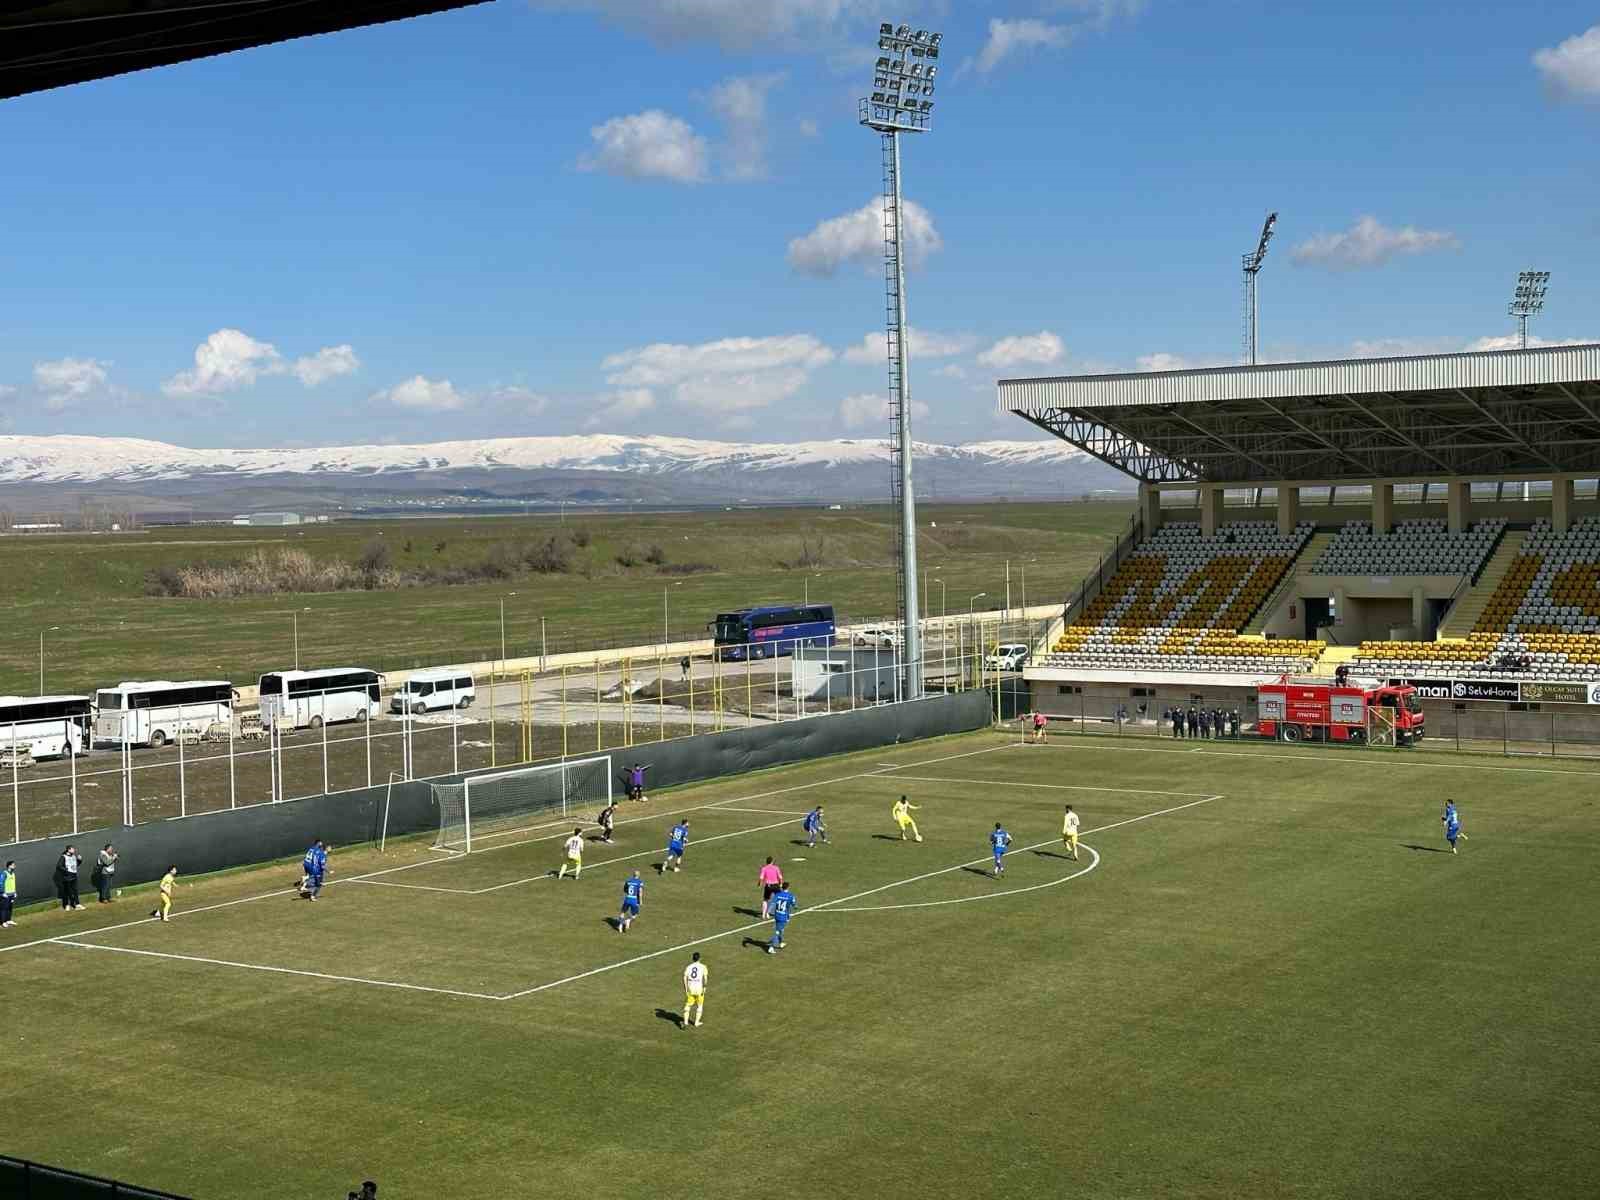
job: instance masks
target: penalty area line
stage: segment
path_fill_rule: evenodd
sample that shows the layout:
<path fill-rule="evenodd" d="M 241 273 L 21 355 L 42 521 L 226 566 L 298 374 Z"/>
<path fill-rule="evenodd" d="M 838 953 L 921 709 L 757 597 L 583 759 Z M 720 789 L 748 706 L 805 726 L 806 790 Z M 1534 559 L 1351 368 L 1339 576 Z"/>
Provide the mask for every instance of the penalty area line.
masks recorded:
<path fill-rule="evenodd" d="M 494 1000 L 500 998 L 491 994 L 444 988 L 409 983 L 339 975 L 283 967 L 189 955 L 91 943 L 62 937 L 50 939 L 52 944 L 90 950 L 214 966 L 219 966 L 277 974 L 299 976 L 332 982 L 347 983 L 483 1000 Z"/>

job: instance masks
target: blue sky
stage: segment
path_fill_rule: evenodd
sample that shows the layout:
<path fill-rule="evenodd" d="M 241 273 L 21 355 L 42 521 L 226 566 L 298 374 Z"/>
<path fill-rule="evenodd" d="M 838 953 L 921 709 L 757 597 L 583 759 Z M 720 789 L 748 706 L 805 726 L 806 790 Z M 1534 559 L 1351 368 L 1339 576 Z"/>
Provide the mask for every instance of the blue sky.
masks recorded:
<path fill-rule="evenodd" d="M 1512 8 L 1485 0 L 1272 4 L 1250 0 L 1029 0 L 911 5 L 894 13 L 854 0 L 504 0 L 475 9 L 247 52 L 0 103 L 6 175 L 0 206 L 0 432 L 145 436 L 197 446 L 307 445 L 595 432 L 789 441 L 883 433 L 882 285 L 872 233 L 879 182 L 878 140 L 855 123 L 881 13 L 946 32 L 934 132 L 906 141 L 904 171 L 918 265 L 909 282 L 917 436 L 954 442 L 1032 436 L 1021 422 L 993 414 L 993 380 L 1002 376 L 1223 363 L 1240 354 L 1240 261 L 1270 208 L 1281 217 L 1261 283 L 1264 359 L 1459 350 L 1511 334 L 1505 306 L 1519 268 L 1553 271 L 1543 339 L 1600 339 L 1600 11 L 1572 0 Z"/>

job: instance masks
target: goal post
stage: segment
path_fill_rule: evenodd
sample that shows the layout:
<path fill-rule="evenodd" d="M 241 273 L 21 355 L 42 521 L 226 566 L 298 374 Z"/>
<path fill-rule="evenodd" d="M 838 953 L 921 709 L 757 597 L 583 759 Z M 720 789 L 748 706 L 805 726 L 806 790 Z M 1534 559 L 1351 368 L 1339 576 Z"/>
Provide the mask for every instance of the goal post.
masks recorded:
<path fill-rule="evenodd" d="M 440 816 L 440 827 L 433 849 L 463 854 L 494 846 L 498 839 L 530 828 L 529 819 L 540 816 L 567 816 L 611 803 L 614 778 L 610 754 L 469 776 L 462 783 L 432 785 Z"/>

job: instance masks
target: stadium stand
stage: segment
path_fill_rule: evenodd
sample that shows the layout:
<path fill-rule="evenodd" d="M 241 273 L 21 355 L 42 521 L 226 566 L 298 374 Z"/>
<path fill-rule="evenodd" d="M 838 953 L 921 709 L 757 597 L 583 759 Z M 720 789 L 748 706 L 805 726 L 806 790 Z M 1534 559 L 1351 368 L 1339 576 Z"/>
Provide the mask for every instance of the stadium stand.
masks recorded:
<path fill-rule="evenodd" d="M 1308 573 L 1316 575 L 1406 576 L 1411 575 L 1469 575 L 1476 580 L 1508 525 L 1504 519 L 1483 520 L 1461 533 L 1449 533 L 1443 519 L 1401 521 L 1390 534 L 1374 534 L 1371 521 L 1348 521 Z"/>
<path fill-rule="evenodd" d="M 1579 681 L 1593 679 L 1600 664 L 1600 517 L 1588 517 L 1573 524 L 1566 534 L 1557 534 L 1546 519 L 1537 522 L 1465 640 L 1432 642 L 1363 642 L 1353 669 L 1393 674 L 1464 675 L 1485 678 Z"/>
<path fill-rule="evenodd" d="M 1237 636 L 1271 593 L 1312 536 L 1313 525 L 1303 522 L 1285 536 L 1270 521 L 1229 523 L 1207 538 L 1194 523 L 1166 524 L 1134 551 L 1075 623 L 1065 629 L 1046 658 L 1045 665 L 1100 669 L 1143 667 L 1168 671 L 1280 671 L 1301 669 L 1321 651 L 1320 643 L 1291 640 L 1267 641 Z"/>

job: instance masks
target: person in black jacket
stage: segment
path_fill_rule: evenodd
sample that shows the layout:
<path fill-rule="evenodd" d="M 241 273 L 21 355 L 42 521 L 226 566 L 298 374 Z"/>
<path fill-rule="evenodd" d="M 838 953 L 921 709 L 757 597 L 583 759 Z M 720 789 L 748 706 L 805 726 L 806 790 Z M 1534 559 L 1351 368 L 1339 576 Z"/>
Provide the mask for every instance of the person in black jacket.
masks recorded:
<path fill-rule="evenodd" d="M 1198 713 L 1192 704 L 1187 712 L 1186 719 L 1187 736 L 1191 738 L 1198 736 L 1199 724 Z"/>
<path fill-rule="evenodd" d="M 58 860 L 55 871 L 59 899 L 63 910 L 81 910 L 83 906 L 79 898 L 79 873 L 81 861 L 74 845 L 68 845 Z"/>

